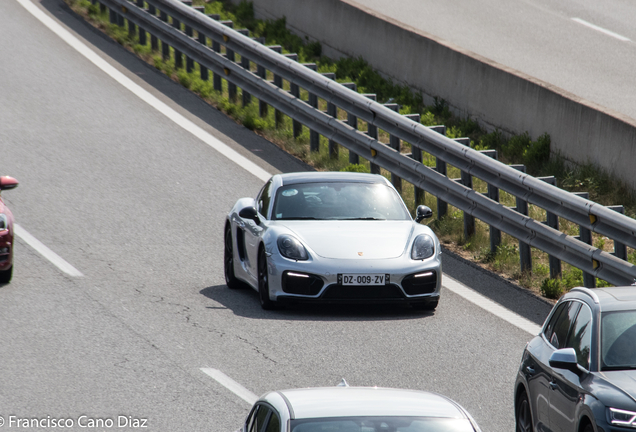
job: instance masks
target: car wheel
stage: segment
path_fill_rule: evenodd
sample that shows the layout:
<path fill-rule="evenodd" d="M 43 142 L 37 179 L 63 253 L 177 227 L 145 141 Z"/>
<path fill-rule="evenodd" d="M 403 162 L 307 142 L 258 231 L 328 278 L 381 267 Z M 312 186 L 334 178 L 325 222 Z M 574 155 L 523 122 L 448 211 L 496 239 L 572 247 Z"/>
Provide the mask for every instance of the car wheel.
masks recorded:
<path fill-rule="evenodd" d="M 259 297 L 262 308 L 266 310 L 270 310 L 276 308 L 276 302 L 271 300 L 269 296 L 268 270 L 267 265 L 267 259 L 265 251 L 262 247 L 259 253 L 258 266 L 258 279 Z"/>
<path fill-rule="evenodd" d="M 412 307 L 417 310 L 433 311 L 436 309 L 438 305 L 438 301 L 431 301 L 433 302 L 423 303 L 415 303 L 411 304 Z"/>
<path fill-rule="evenodd" d="M 516 408 L 516 432 L 532 432 L 533 430 L 532 421 L 529 402 L 527 394 L 524 391 L 520 396 Z"/>
<path fill-rule="evenodd" d="M 583 430 L 583 432 L 594 432 L 594 428 L 593 428 L 592 424 L 588 423 Z"/>
<path fill-rule="evenodd" d="M 10 282 L 12 278 L 13 265 L 9 269 L 2 271 L 0 271 L 0 284 L 6 284 Z"/>
<path fill-rule="evenodd" d="M 229 228 L 225 230 L 224 264 L 224 269 L 226 284 L 231 289 L 239 288 L 241 285 L 240 281 L 235 277 L 234 269 L 233 248 L 232 238 L 231 234 L 231 230 Z"/>

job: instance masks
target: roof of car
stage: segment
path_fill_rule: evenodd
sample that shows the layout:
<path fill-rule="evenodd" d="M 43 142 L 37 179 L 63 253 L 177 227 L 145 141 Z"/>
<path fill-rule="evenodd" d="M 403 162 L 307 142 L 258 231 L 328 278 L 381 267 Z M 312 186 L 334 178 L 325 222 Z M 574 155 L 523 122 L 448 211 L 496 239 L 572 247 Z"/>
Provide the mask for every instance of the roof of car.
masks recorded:
<path fill-rule="evenodd" d="M 287 173 L 279 175 L 284 185 L 303 183 L 326 182 L 337 182 L 341 181 L 346 182 L 352 182 L 375 183 L 387 184 L 389 182 L 382 176 L 377 174 L 346 172 L 299 172 L 295 173 Z"/>
<path fill-rule="evenodd" d="M 598 288 L 593 291 L 598 295 L 602 311 L 627 310 L 636 310 L 636 286 L 627 286 L 623 287 L 612 287 Z"/>
<path fill-rule="evenodd" d="M 587 296 L 592 299 L 595 303 L 598 301 L 601 307 L 601 311 L 636 310 L 636 286 L 625 286 L 621 287 L 607 287 L 591 289 L 580 288 L 578 287 L 570 291 L 571 295 L 583 298 L 579 296 Z"/>
<path fill-rule="evenodd" d="M 443 396 L 433 393 L 411 390 L 370 387 L 327 387 L 323 388 L 292 389 L 275 392 L 283 396 L 291 410 L 292 419 L 352 416 L 416 416 L 450 418 L 467 418 L 462 409 L 451 400 Z"/>

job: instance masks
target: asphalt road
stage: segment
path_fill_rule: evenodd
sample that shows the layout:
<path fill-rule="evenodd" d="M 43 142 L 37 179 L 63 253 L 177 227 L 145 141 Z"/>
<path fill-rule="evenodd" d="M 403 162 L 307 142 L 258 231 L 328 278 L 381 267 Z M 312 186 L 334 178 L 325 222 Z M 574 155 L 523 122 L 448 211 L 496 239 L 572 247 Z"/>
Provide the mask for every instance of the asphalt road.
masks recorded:
<path fill-rule="evenodd" d="M 636 29 L 633 24 L 636 17 L 636 3 L 630 0 L 610 0 L 601 2 L 592 0 L 564 0 L 556 2 L 548 0 L 526 0 L 513 2 L 501 0 L 402 0 L 398 2 L 391 0 L 355 0 L 356 2 L 380 13 L 492 60 L 530 75 L 607 108 L 636 119 L 636 46 Z"/>
<path fill-rule="evenodd" d="M 174 123 L 91 63 L 30 14 L 15 0 L 0 1 L 0 174 L 16 176 L 21 186 L 2 195 L 22 227 L 84 275 L 80 277 L 67 276 L 21 239 L 16 239 L 14 280 L 0 289 L 0 416 L 6 421 L 2 430 L 26 430 L 8 427 L 8 418 L 71 418 L 77 431 L 79 419 L 114 419 L 115 427 L 102 430 L 135 430 L 117 426 L 117 420 L 147 419 L 147 431 L 235 431 L 250 405 L 201 371 L 201 367 L 218 369 L 257 395 L 273 389 L 336 385 L 344 376 L 351 385 L 373 385 L 430 390 L 447 395 L 467 408 L 486 432 L 513 431 L 512 388 L 522 349 L 531 335 L 446 289 L 436 313 L 421 313 L 407 308 L 359 307 L 300 307 L 271 312 L 262 311 L 255 291 L 226 289 L 222 271 L 222 232 L 224 216 L 238 198 L 255 195 L 264 182 Z M 270 173 L 309 168 L 210 107 L 86 25 L 57 0 L 42 0 L 36 5 L 129 78 L 201 128 Z M 540 324 L 551 306 L 489 275 L 445 254 L 445 271 L 497 302 Z"/>

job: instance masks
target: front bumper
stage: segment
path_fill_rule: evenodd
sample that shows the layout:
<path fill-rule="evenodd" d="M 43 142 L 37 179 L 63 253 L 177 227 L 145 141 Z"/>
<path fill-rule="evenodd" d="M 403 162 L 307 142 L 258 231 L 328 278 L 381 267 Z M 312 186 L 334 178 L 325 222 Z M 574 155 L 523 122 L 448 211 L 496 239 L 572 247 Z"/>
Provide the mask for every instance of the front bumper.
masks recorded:
<path fill-rule="evenodd" d="M 13 238 L 12 233 L 8 230 L 0 231 L 0 271 L 8 270 L 12 266 L 13 258 Z"/>
<path fill-rule="evenodd" d="M 439 301 L 442 273 L 440 253 L 422 261 L 416 261 L 402 257 L 384 260 L 341 260 L 320 258 L 303 261 L 295 261 L 284 258 L 277 254 L 271 254 L 268 258 L 269 288 L 271 300 L 283 303 L 381 303 L 426 304 Z M 342 274 L 369 274 L 385 276 L 385 283 L 381 285 L 343 285 Z"/>

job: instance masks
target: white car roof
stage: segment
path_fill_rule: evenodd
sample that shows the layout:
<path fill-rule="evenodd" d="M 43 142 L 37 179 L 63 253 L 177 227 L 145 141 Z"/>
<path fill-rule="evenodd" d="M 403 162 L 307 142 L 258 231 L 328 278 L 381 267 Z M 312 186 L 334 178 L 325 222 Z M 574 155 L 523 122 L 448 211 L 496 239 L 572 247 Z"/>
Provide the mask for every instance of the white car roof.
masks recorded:
<path fill-rule="evenodd" d="M 353 416 L 416 416 L 450 418 L 467 418 L 461 408 L 451 400 L 443 396 L 433 393 L 411 390 L 370 387 L 326 387 L 322 388 L 292 389 L 272 392 L 262 398 L 266 400 L 270 395 L 277 394 L 284 398 L 293 419 Z"/>

